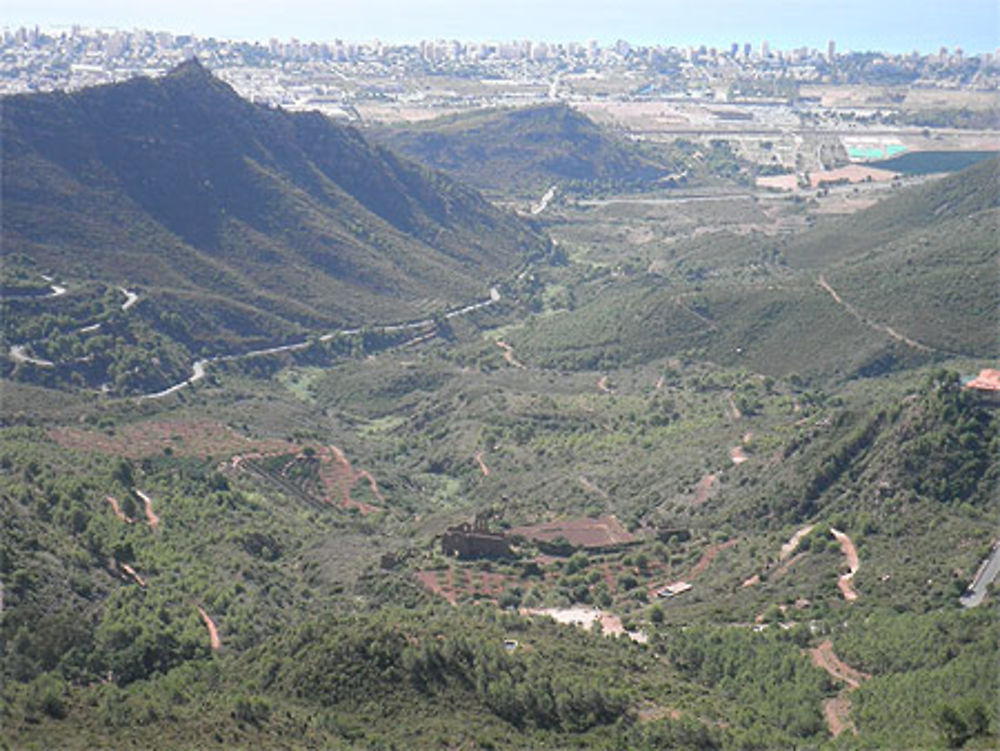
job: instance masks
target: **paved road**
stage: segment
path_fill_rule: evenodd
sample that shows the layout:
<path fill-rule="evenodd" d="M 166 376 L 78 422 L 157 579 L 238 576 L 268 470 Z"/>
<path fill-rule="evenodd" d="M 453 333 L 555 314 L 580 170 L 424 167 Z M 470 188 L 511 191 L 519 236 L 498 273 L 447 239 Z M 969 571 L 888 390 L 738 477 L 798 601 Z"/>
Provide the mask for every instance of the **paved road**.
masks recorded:
<path fill-rule="evenodd" d="M 210 363 L 244 359 L 306 349 L 313 345 L 309 339 L 301 342 L 251 351 L 239 354 L 217 356 L 196 361 L 192 367 L 193 373 L 191 377 L 158 392 L 140 395 L 139 399 L 146 400 L 163 398 L 199 381 L 205 376 L 205 366 Z M 499 302 L 501 295 L 497 287 L 491 287 L 488 299 L 447 312 L 444 318 L 449 319 L 484 308 Z M 376 327 L 372 330 L 388 333 L 395 332 L 428 326 L 434 323 L 434 319 L 424 319 L 414 322 Z M 361 329 L 351 329 L 328 333 L 319 337 L 319 341 L 328 341 L 339 335 L 352 335 L 360 333 Z"/>
<path fill-rule="evenodd" d="M 995 543 L 990 554 L 983 562 L 969 587 L 960 599 L 960 604 L 967 609 L 978 606 L 984 599 L 988 585 L 995 580 L 1000 571 L 1000 543 Z"/>

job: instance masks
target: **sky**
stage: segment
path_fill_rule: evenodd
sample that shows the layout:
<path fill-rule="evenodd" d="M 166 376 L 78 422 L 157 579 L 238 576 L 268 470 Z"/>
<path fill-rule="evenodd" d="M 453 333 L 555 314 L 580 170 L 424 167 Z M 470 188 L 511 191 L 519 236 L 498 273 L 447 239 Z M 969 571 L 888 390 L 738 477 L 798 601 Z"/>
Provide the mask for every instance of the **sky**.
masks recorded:
<path fill-rule="evenodd" d="M 772 50 L 806 46 L 825 49 L 828 40 L 836 40 L 838 50 L 905 52 L 936 52 L 940 46 L 963 48 L 967 53 L 993 51 L 1000 46 L 1000 17 L 997 0 L 603 0 L 251 0 L 3 0 L 2 26 L 12 29 L 19 26 L 66 27 L 75 24 L 89 27 L 161 30 L 230 39 L 260 40 L 297 38 L 302 41 L 374 40 L 401 42 L 443 38 L 476 41 L 522 39 L 581 42 L 594 39 L 606 44 L 621 39 L 637 44 L 729 46 L 732 42 L 770 43 Z"/>

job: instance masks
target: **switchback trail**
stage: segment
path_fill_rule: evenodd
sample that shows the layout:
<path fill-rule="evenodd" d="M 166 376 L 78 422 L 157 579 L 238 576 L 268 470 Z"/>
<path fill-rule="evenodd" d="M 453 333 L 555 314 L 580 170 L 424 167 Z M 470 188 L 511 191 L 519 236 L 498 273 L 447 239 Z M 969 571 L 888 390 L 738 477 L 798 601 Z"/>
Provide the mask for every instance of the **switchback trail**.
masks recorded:
<path fill-rule="evenodd" d="M 142 578 L 132 566 L 127 563 L 122 562 L 120 566 L 123 571 L 142 588 L 147 588 L 147 581 Z"/>
<path fill-rule="evenodd" d="M 852 305 L 844 300 L 839 294 L 825 279 L 821 273 L 817 280 L 817 284 L 823 289 L 854 318 L 864 325 L 872 329 L 883 333 L 898 341 L 903 343 L 910 347 L 926 353 L 933 353 L 941 351 L 917 341 L 902 334 L 886 324 L 881 324 L 874 321 L 865 316 Z"/>
<path fill-rule="evenodd" d="M 836 680 L 846 684 L 846 688 L 836 697 L 823 702 L 823 711 L 831 736 L 836 737 L 849 728 L 855 734 L 856 728 L 850 718 L 851 701 L 847 694 L 860 686 L 862 682 L 871 678 L 871 675 L 858 670 L 848 665 L 838 658 L 834 652 L 831 640 L 826 639 L 818 647 L 808 650 L 813 662 Z"/>

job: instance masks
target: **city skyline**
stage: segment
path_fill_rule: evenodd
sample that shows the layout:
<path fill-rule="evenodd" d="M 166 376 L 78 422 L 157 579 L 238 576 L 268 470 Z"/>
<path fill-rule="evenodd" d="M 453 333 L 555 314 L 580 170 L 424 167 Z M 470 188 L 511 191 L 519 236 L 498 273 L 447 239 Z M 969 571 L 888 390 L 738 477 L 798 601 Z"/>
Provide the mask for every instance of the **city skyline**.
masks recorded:
<path fill-rule="evenodd" d="M 1000 44 L 997 5 L 991 0 L 961 0 L 946 5 L 938 0 L 866 2 L 848 0 L 836 4 L 798 0 L 760 0 L 738 3 L 727 0 L 705 0 L 694 7 L 684 7 L 674 0 L 624 0 L 616 5 L 588 0 L 575 3 L 529 0 L 487 0 L 474 3 L 438 0 L 405 3 L 395 0 L 342 0 L 332 7 L 313 0 L 290 0 L 279 5 L 272 2 L 225 0 L 195 3 L 191 0 L 134 4 L 117 0 L 97 0 L 84 6 L 64 0 L 47 0 L 39 3 L 11 0 L 7 9 L 4 29 L 36 25 L 48 29 L 68 28 L 75 24 L 91 28 L 143 29 L 247 41 L 296 38 L 304 41 L 377 39 L 396 44 L 437 38 L 470 41 L 528 39 L 560 42 L 594 40 L 606 45 L 621 38 L 634 44 L 674 46 L 706 45 L 724 48 L 733 43 L 751 43 L 757 49 L 765 40 L 773 50 L 809 47 L 825 50 L 830 39 L 836 41 L 838 51 L 935 52 L 942 46 L 963 48 L 966 53 L 991 52 Z"/>

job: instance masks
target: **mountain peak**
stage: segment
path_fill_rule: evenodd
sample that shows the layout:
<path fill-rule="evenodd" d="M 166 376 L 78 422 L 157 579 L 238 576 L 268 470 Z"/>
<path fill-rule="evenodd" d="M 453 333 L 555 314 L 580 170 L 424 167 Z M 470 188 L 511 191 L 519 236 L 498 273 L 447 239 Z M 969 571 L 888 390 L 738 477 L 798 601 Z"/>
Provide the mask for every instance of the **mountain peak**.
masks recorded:
<path fill-rule="evenodd" d="M 203 65 L 196 56 L 192 56 L 179 64 L 168 72 L 167 76 L 175 78 L 186 78 L 215 79 L 210 70 Z"/>

